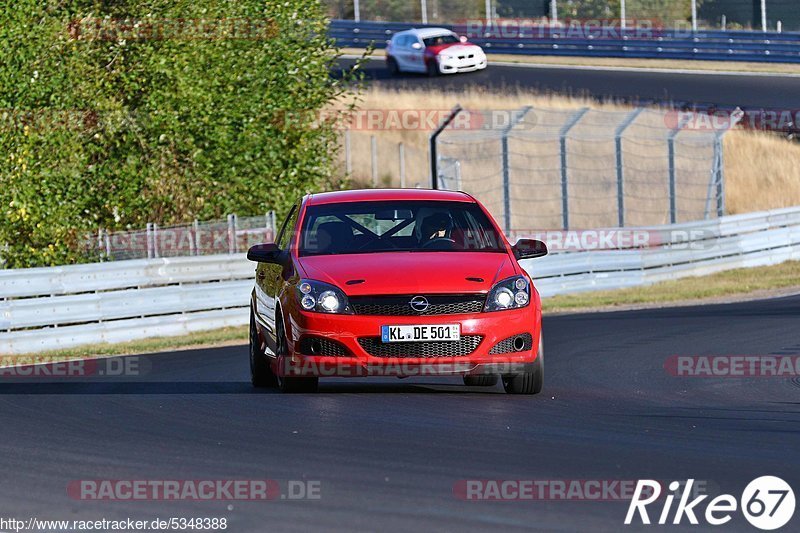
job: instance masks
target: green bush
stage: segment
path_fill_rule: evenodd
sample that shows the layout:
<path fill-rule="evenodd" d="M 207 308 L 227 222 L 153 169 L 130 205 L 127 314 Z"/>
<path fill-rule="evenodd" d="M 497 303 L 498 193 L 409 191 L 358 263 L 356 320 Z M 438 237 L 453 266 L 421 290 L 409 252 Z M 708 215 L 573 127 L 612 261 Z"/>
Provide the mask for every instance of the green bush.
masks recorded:
<path fill-rule="evenodd" d="M 51 265 L 87 260 L 78 244 L 87 231 L 144 226 L 148 220 L 164 224 L 220 217 L 227 213 L 260 214 L 271 208 L 282 213 L 295 198 L 308 191 L 336 187 L 342 183 L 335 172 L 336 128 L 328 121 L 312 124 L 286 119 L 299 111 L 310 117 L 343 96 L 352 77 L 333 79 L 328 74 L 337 52 L 326 35 L 327 23 L 321 3 L 316 0 L 263 1 L 257 0 L 126 0 L 113 2 L 65 0 L 16 0 L 0 8 L 0 252 L 7 268 Z"/>

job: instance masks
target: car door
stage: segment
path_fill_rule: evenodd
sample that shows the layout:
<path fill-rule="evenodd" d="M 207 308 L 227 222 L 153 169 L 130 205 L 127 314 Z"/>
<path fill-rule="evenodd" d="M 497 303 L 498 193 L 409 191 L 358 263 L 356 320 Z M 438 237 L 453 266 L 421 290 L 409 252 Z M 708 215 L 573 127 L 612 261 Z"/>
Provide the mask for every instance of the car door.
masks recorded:
<path fill-rule="evenodd" d="M 406 72 L 409 70 L 408 61 L 409 63 L 409 49 L 408 45 L 409 41 L 407 34 L 397 36 L 393 44 L 392 51 L 394 57 L 397 62 L 399 69 Z"/>
<path fill-rule="evenodd" d="M 408 70 L 416 72 L 426 72 L 426 66 L 424 60 L 425 47 L 423 42 L 415 35 L 409 35 L 408 51 L 408 63 L 409 65 Z"/>
<path fill-rule="evenodd" d="M 259 263 L 256 269 L 256 288 L 257 320 L 265 327 L 268 349 L 274 353 L 275 347 L 275 322 L 277 298 L 282 287 L 286 267 L 280 265 L 267 263 Z M 288 254 L 290 244 L 295 233 L 299 210 L 299 204 L 292 207 L 283 224 L 277 238 L 276 242 L 281 250 Z"/>

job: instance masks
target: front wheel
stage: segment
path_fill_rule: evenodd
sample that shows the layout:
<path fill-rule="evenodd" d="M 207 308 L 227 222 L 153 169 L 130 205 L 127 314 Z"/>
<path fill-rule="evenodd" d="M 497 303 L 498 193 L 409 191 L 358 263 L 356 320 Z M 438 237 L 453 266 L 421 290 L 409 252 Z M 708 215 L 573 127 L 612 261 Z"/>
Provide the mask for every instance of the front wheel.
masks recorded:
<path fill-rule="evenodd" d="M 284 375 L 287 371 L 288 344 L 284 330 L 282 318 L 279 315 L 276 321 L 277 357 L 278 371 L 276 375 L 277 385 L 280 391 L 286 393 L 309 393 L 316 392 L 318 385 L 318 377 L 297 377 Z"/>
<path fill-rule="evenodd" d="M 389 57 L 386 64 L 390 74 L 391 75 L 393 76 L 398 74 L 399 72 L 399 67 L 397 61 L 393 57 Z"/>
<path fill-rule="evenodd" d="M 506 392 L 510 394 L 536 394 L 540 393 L 543 387 L 544 363 L 543 337 L 540 332 L 539 345 L 536 359 L 533 365 L 533 369 L 529 372 L 507 375 L 503 375 L 503 385 Z"/>
<path fill-rule="evenodd" d="M 261 347 L 261 343 L 257 329 L 253 310 L 251 308 L 250 316 L 249 345 L 251 381 L 253 386 L 258 388 L 269 387 L 274 387 L 277 383 L 274 375 L 271 370 L 267 357 Z"/>
<path fill-rule="evenodd" d="M 432 77 L 439 76 L 440 72 L 438 64 L 435 58 L 433 58 L 427 62 L 427 72 L 428 76 Z"/>

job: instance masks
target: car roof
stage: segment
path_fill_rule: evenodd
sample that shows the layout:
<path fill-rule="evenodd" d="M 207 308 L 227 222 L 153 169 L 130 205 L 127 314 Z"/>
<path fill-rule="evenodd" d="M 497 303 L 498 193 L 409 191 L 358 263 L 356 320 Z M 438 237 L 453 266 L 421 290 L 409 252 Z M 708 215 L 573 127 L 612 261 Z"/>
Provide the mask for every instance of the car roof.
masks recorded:
<path fill-rule="evenodd" d="M 407 200 L 430 201 L 450 201 L 475 203 L 475 201 L 471 196 L 463 192 L 457 191 L 422 189 L 412 188 L 408 189 L 363 189 L 338 191 L 310 194 L 306 197 L 307 205 L 317 205 L 365 201 L 403 201 Z"/>
<path fill-rule="evenodd" d="M 424 28 L 415 28 L 396 33 L 394 36 L 397 36 L 407 34 L 411 34 L 423 39 L 436 36 L 447 35 L 453 34 L 454 32 L 446 28 L 438 27 L 428 27 Z"/>

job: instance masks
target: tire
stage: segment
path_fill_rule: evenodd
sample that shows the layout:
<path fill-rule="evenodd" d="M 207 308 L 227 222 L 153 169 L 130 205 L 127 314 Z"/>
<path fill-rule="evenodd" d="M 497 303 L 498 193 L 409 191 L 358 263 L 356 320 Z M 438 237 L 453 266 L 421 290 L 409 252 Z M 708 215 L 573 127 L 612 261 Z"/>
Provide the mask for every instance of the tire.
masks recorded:
<path fill-rule="evenodd" d="M 498 375 L 465 375 L 463 377 L 464 385 L 469 386 L 479 386 L 488 387 L 496 385 L 498 382 Z"/>
<path fill-rule="evenodd" d="M 437 62 L 435 58 L 431 58 L 428 62 L 426 66 L 428 76 L 433 77 L 437 77 L 440 73 L 439 68 Z"/>
<path fill-rule="evenodd" d="M 397 62 L 393 57 L 389 57 L 388 59 L 387 57 L 387 67 L 389 71 L 390 75 L 394 76 L 400 73 L 399 66 Z"/>
<path fill-rule="evenodd" d="M 317 377 L 291 377 L 283 376 L 280 370 L 276 376 L 277 385 L 280 391 L 284 393 L 312 393 L 317 391 L 319 378 Z M 288 354 L 288 345 L 285 334 L 282 318 L 279 315 L 276 321 L 277 353 L 278 369 L 283 368 Z"/>
<path fill-rule="evenodd" d="M 250 316 L 249 351 L 251 382 L 255 388 L 274 387 L 278 384 L 271 370 L 266 354 L 261 348 L 261 343 L 258 334 L 255 321 L 254 313 L 251 307 Z"/>
<path fill-rule="evenodd" d="M 533 370 L 528 372 L 503 376 L 503 385 L 506 392 L 510 394 L 536 394 L 540 393 L 543 387 L 544 369 L 544 360 L 543 337 L 540 332 L 539 347 L 536 360 L 533 364 Z"/>

